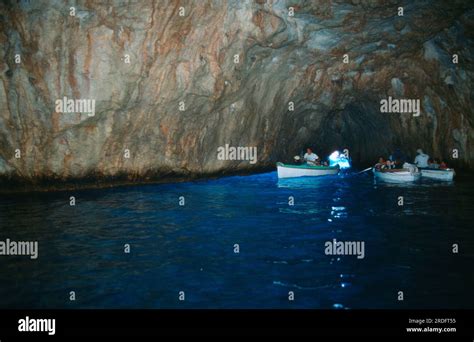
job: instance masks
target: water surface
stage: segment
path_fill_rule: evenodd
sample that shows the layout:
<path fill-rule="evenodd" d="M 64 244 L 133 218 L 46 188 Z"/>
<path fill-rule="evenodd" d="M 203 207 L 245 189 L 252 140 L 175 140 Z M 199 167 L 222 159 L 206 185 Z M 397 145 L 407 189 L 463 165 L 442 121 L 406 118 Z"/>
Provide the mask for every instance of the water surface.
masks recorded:
<path fill-rule="evenodd" d="M 376 184 L 370 175 L 346 175 L 278 181 L 275 172 L 257 175 L 228 177 L 215 180 L 172 184 L 150 185 L 65 192 L 4 195 L 0 196 L 0 240 L 38 240 L 39 256 L 36 261 L 24 256 L 0 256 L 0 308 L 474 308 L 473 286 L 474 236 L 472 230 L 474 190 L 474 180 L 468 177 L 451 183 L 441 183 L 425 181 L 410 185 Z M 365 258 L 325 255 L 325 242 L 335 238 L 341 241 L 365 241 Z M 459 254 L 452 253 L 452 243 L 459 243 Z M 404 302 L 397 301 L 397 291 L 404 291 Z M 76 207 L 69 206 L 70 195 L 76 196 Z M 76 301 L 69 301 L 69 291 L 76 291 Z M 288 291 L 294 291 L 295 301 L 288 301 Z M 130 254 L 124 253 L 124 244 L 131 244 Z M 179 291 L 185 292 L 185 301 L 178 301 Z M 179 197 L 184 195 L 185 205 L 179 206 Z M 403 196 L 404 206 L 398 206 L 399 196 Z M 240 253 L 234 253 L 235 244 L 239 245 Z M 294 206 L 289 205 L 290 196 L 294 197 Z"/>

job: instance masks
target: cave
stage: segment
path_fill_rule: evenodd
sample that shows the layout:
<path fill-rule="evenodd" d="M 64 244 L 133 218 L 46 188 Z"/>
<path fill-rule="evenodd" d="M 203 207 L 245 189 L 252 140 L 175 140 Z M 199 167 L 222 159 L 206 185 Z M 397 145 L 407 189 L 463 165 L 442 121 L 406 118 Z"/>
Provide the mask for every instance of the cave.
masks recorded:
<path fill-rule="evenodd" d="M 96 180 L 105 182 L 163 180 L 179 177 L 190 178 L 274 169 L 277 161 L 289 162 L 309 145 L 325 156 L 335 149 L 347 149 L 355 166 L 366 167 L 398 146 L 412 159 L 419 147 L 461 169 L 472 169 L 473 152 L 472 71 L 473 10 L 470 4 L 463 1 L 406 2 L 388 1 L 238 1 L 199 3 L 194 1 L 103 4 L 80 2 L 76 6 L 54 3 L 44 6 L 38 1 L 6 1 L 1 3 L 0 116 L 0 174 L 4 184 L 17 180 L 20 184 L 74 180 L 78 183 Z M 258 162 L 253 164 L 217 158 L 217 148 L 227 145 L 258 147 Z M 420 105 L 419 117 L 403 113 L 382 113 L 380 102 L 387 98 L 416 100 Z M 54 102 L 64 98 L 95 102 L 95 114 L 58 112 Z M 15 158 L 15 151 L 21 151 L 21 158 Z"/>
<path fill-rule="evenodd" d="M 413 327 L 444 329 L 441 336 L 474 335 L 473 312 L 474 204 L 474 1 L 458 0 L 0 0 L 0 334 L 29 335 L 19 321 L 44 322 L 43 335 L 51 318 L 51 334 L 113 335 L 197 333 L 248 333 L 250 327 L 276 335 L 310 334 L 409 335 Z M 438 317 L 444 321 L 431 324 Z"/>

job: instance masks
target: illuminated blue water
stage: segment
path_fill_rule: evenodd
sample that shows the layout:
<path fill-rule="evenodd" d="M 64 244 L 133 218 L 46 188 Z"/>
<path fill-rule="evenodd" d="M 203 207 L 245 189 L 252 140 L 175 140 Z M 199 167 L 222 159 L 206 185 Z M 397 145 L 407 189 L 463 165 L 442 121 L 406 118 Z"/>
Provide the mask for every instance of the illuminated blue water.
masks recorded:
<path fill-rule="evenodd" d="M 68 192 L 4 195 L 0 197 L 0 240 L 39 240 L 39 256 L 37 260 L 19 256 L 0 256 L 0 308 L 17 308 L 451 308 L 474 307 L 473 287 L 474 235 L 472 230 L 474 182 L 471 178 L 459 179 L 452 184 L 423 182 L 413 185 L 375 185 L 371 175 L 351 175 L 277 181 L 276 173 L 185 183 Z M 335 238 L 340 241 L 365 241 L 365 258 L 325 255 L 325 242 Z M 76 196 L 76 207 L 69 206 L 70 195 Z M 452 253 L 453 243 L 459 244 L 459 254 Z M 76 301 L 69 301 L 70 291 L 75 291 Z M 178 301 L 179 291 L 184 291 L 185 301 Z M 294 291 L 294 301 L 288 301 L 288 291 Z M 404 301 L 397 301 L 398 291 L 403 291 Z M 124 253 L 124 244 L 130 244 L 130 254 Z M 179 196 L 184 196 L 185 206 L 179 206 Z M 399 196 L 403 196 L 404 206 L 398 206 Z M 288 204 L 290 195 L 294 198 L 294 207 Z M 239 245 L 240 253 L 234 253 L 235 244 Z"/>

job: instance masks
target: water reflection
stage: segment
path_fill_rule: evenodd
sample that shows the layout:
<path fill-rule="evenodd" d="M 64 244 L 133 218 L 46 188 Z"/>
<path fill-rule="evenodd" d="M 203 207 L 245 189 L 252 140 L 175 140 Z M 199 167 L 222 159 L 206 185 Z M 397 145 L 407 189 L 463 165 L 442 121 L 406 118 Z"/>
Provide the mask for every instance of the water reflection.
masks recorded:
<path fill-rule="evenodd" d="M 330 213 L 332 217 L 337 219 L 342 218 L 346 218 L 347 216 L 346 208 L 344 206 L 336 207 L 332 206 L 334 207 L 331 207 L 331 213 Z"/>
<path fill-rule="evenodd" d="M 473 252 L 466 247 L 453 264 L 449 241 L 463 241 L 463 246 L 474 246 L 472 231 L 474 183 L 469 180 L 452 183 L 426 182 L 408 186 L 378 184 L 374 190 L 372 177 L 367 175 L 346 175 L 278 180 L 274 172 L 246 177 L 231 177 L 208 181 L 75 192 L 77 204 L 72 208 L 65 193 L 11 195 L 0 197 L 0 239 L 39 240 L 39 258 L 35 261 L 18 257 L 0 257 L 0 307 L 71 308 L 287 308 L 400 308 L 399 303 L 393 300 L 393 289 L 406 288 L 412 295 L 406 305 L 416 308 L 474 306 L 474 299 L 469 291 L 474 285 L 469 273 L 474 257 Z M 349 256 L 329 256 L 324 254 L 324 243 L 335 238 L 342 241 L 365 241 L 366 257 L 360 260 Z M 185 304 L 176 302 L 176 291 L 179 287 L 190 294 Z M 285 299 L 289 288 L 295 289 L 299 300 L 290 304 Z M 73 304 L 66 299 L 71 288 L 81 295 Z M 131 245 L 131 254 L 123 253 L 125 242 Z M 398 196 L 404 196 L 404 207 L 397 206 Z M 178 206 L 179 196 L 185 196 L 185 206 Z M 241 253 L 234 253 L 234 244 L 239 244 Z M 295 199 L 292 206 L 288 200 L 291 195 Z"/>
<path fill-rule="evenodd" d="M 323 186 L 329 181 L 331 183 L 338 179 L 342 179 L 342 177 L 338 175 L 327 175 L 329 176 L 312 177 L 308 177 L 288 178 L 278 179 L 277 184 L 278 188 L 309 189 L 317 189 Z"/>

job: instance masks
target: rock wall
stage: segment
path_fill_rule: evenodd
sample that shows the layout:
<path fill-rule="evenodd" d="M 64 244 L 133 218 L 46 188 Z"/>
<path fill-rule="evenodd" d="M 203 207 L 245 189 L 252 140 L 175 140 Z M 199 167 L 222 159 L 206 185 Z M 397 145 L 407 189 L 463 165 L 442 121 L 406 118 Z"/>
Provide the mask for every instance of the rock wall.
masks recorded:
<path fill-rule="evenodd" d="M 442 157 L 457 165 L 474 167 L 473 95 L 474 5 L 464 1 L 307 1 L 301 0 L 121 1 L 10 1 L 0 3 L 0 174 L 20 181 L 123 178 L 136 180 L 159 179 L 169 176 L 192 176 L 271 168 L 277 160 L 287 161 L 309 144 L 322 156 L 337 148 L 348 148 L 355 162 L 366 163 L 398 146 L 413 155 L 416 148 L 421 147 L 428 153 Z M 421 104 L 420 116 L 380 112 L 380 100 L 389 97 L 419 99 Z M 218 160 L 217 149 L 225 145 L 258 147 L 258 162 Z M 95 114 L 57 112 L 56 99 L 95 99 Z M 459 159 L 451 160 L 453 148 L 459 151 Z M 459 63 L 452 63 L 455 53 Z"/>

